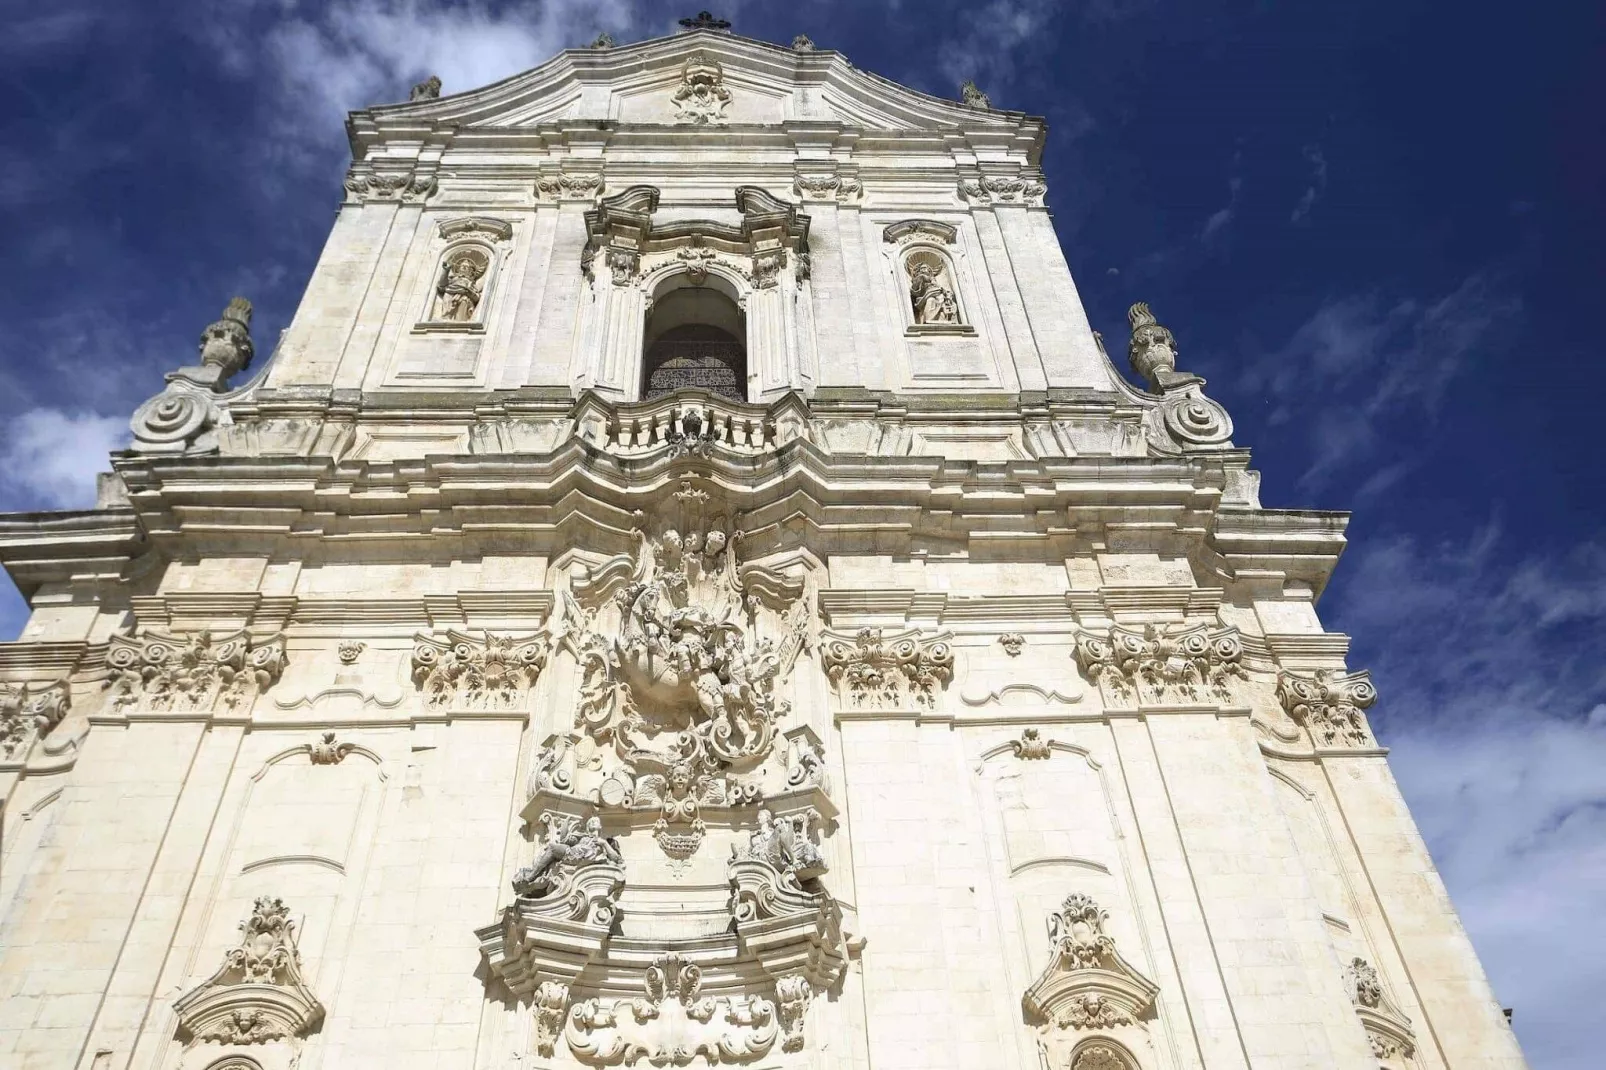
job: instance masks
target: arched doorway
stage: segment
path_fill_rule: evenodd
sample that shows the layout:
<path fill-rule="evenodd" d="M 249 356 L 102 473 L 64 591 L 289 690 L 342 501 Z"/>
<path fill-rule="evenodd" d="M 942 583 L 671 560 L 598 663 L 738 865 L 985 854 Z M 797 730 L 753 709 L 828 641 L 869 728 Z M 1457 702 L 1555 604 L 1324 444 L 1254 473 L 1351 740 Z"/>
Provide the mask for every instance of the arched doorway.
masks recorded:
<path fill-rule="evenodd" d="M 644 335 L 643 373 L 641 397 L 645 400 L 688 387 L 700 388 L 737 401 L 747 401 L 746 329 L 743 315 L 736 302 L 709 278 L 704 285 L 681 285 L 657 297 L 648 315 Z"/>

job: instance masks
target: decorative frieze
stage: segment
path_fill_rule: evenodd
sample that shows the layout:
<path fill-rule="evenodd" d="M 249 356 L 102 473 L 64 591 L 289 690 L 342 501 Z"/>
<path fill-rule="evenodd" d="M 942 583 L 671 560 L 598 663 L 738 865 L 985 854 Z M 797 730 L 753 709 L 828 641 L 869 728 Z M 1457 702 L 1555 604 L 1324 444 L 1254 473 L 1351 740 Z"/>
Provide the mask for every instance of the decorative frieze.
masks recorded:
<path fill-rule="evenodd" d="M 1248 678 L 1241 664 L 1243 647 L 1236 627 L 1213 629 L 1204 624 L 1146 625 L 1140 628 L 1117 624 L 1104 634 L 1084 630 L 1077 632 L 1076 657 L 1084 673 L 1099 686 L 1107 706 L 1123 707 L 1172 704 L 1227 703 L 1236 700 L 1235 685 Z"/>
<path fill-rule="evenodd" d="M 544 634 L 521 638 L 489 634 L 479 637 L 452 630 L 445 641 L 427 635 L 416 636 L 412 659 L 412 678 L 424 695 L 427 708 L 434 710 L 504 711 L 522 709 L 548 660 L 551 642 Z"/>
<path fill-rule="evenodd" d="M 0 686 L 0 761 L 26 760 L 35 742 L 47 735 L 64 717 L 70 706 L 70 691 L 64 681 L 37 688 L 27 684 Z"/>
<path fill-rule="evenodd" d="M 182 1035 L 193 1041 L 213 1041 L 228 1044 L 254 1044 L 307 1034 L 322 1020 L 324 1009 L 302 980 L 300 958 L 295 939 L 296 927 L 283 900 L 266 896 L 256 899 L 251 915 L 240 925 L 241 942 L 225 954 L 223 966 L 199 986 L 174 1002 Z"/>
<path fill-rule="evenodd" d="M 1375 745 L 1362 711 L 1374 705 L 1377 695 L 1367 672 L 1343 673 L 1330 670 L 1319 670 L 1309 676 L 1283 671 L 1278 675 L 1277 696 L 1284 709 L 1293 720 L 1308 730 L 1315 745 L 1328 747 L 1369 747 Z"/>
<path fill-rule="evenodd" d="M 126 709 L 138 706 L 157 712 L 204 712 L 220 707 L 232 710 L 248 708 L 253 698 L 279 679 L 287 662 L 283 634 L 256 639 L 243 630 L 218 637 L 206 629 L 183 637 L 150 630 L 137 637 L 115 635 L 110 639 L 106 659 L 110 673 L 105 685 L 110 688 L 113 708 Z"/>
<path fill-rule="evenodd" d="M 953 677 L 954 655 L 947 633 L 928 636 L 915 629 L 885 637 L 880 629 L 862 628 L 853 637 L 829 631 L 822 633 L 820 650 L 823 667 L 846 707 L 892 709 L 913 707 L 934 708 L 939 694 Z"/>

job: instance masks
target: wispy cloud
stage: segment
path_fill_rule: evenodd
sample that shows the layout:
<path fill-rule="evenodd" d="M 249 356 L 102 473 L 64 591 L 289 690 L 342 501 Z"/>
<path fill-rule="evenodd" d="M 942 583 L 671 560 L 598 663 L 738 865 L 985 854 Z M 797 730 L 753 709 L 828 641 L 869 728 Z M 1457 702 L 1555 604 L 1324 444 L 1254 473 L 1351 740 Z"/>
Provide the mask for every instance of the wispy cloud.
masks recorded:
<path fill-rule="evenodd" d="M 1606 962 L 1585 950 L 1606 945 L 1606 923 L 1597 906 L 1606 896 L 1606 667 L 1598 653 L 1606 643 L 1606 544 L 1586 541 L 1552 554 L 1523 554 L 1493 523 L 1460 542 L 1430 545 L 1406 536 L 1376 538 L 1347 555 L 1328 610 L 1332 624 L 1359 636 L 1382 695 L 1373 720 L 1409 802 L 1503 1003 L 1515 1008 L 1514 1024 L 1533 1065 L 1556 1070 L 1580 1070 L 1597 1065 L 1596 1041 L 1576 1024 L 1597 1019 L 1593 995 L 1606 989 Z"/>
<path fill-rule="evenodd" d="M 108 453 L 125 445 L 129 437 L 127 418 L 35 407 L 9 419 L 0 448 L 0 479 L 8 508 L 29 509 L 58 509 L 87 508 L 95 503 L 95 473 L 110 470 Z"/>
<path fill-rule="evenodd" d="M 1307 218 L 1317 201 L 1326 189 L 1328 174 L 1328 165 L 1320 145 L 1306 145 L 1303 150 L 1303 155 L 1311 170 L 1310 182 L 1290 216 L 1290 222 L 1298 223 Z"/>
<path fill-rule="evenodd" d="M 1483 271 L 1471 274 L 1446 295 L 1426 302 L 1410 297 L 1387 299 L 1376 292 L 1325 300 L 1284 344 L 1247 363 L 1242 382 L 1244 394 L 1258 394 L 1272 403 L 1268 421 L 1279 424 L 1300 416 L 1309 425 L 1315 459 L 1301 480 L 1308 485 L 1320 486 L 1342 467 L 1379 451 L 1378 422 L 1403 412 L 1433 418 L 1446 386 L 1461 372 L 1472 355 L 1498 338 L 1520 312 L 1520 301 L 1505 290 L 1499 272 Z"/>

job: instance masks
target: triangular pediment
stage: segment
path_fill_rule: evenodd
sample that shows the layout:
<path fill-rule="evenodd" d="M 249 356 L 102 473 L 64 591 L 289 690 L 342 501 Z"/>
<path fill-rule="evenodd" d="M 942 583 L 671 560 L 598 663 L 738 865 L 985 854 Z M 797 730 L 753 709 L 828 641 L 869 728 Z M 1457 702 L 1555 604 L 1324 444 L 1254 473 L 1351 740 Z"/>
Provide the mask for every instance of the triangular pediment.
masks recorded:
<path fill-rule="evenodd" d="M 709 106 L 718 112 L 707 125 L 718 127 L 820 123 L 871 130 L 1012 130 L 1023 126 L 1040 131 L 1041 121 L 1016 112 L 974 107 L 924 94 L 854 68 L 840 52 L 802 51 L 725 33 L 694 31 L 613 48 L 566 50 L 540 66 L 487 86 L 434 99 L 374 108 L 352 114 L 353 129 L 411 128 L 526 129 L 580 122 L 610 122 L 625 125 L 688 126 L 685 105 L 675 99 L 688 80 L 688 71 L 711 71 L 720 99 Z"/>

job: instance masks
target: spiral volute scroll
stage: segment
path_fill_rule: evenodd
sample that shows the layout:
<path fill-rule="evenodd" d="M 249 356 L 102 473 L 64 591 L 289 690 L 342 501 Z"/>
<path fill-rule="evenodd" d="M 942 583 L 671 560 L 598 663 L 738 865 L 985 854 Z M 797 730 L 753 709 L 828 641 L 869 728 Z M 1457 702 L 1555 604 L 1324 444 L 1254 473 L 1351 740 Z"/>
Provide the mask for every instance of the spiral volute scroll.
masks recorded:
<path fill-rule="evenodd" d="M 1229 441 L 1233 429 L 1230 417 L 1222 406 L 1198 392 L 1188 392 L 1167 401 L 1163 406 L 1164 423 L 1171 436 L 1185 446 L 1219 445 Z"/>
<path fill-rule="evenodd" d="M 135 439 L 134 448 L 161 451 L 178 451 L 189 447 L 218 422 L 218 411 L 214 401 L 199 392 L 171 387 L 151 398 L 137 408 L 129 424 Z"/>

